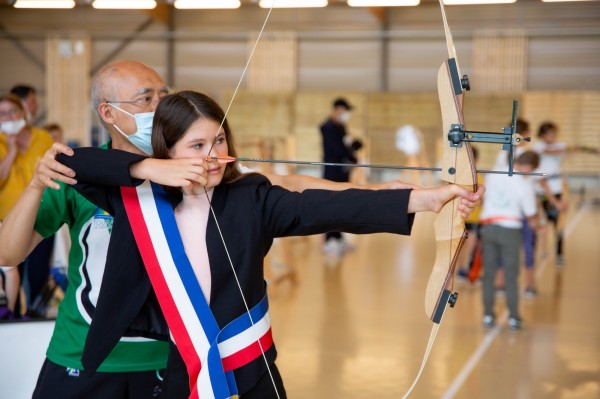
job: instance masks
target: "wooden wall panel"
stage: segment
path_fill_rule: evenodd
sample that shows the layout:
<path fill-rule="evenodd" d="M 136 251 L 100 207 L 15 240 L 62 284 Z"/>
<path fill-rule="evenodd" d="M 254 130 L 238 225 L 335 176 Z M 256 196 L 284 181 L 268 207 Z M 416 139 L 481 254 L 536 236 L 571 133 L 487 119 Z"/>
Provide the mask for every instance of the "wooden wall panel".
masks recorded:
<path fill-rule="evenodd" d="M 46 62 L 47 74 L 53 78 L 46 81 L 47 106 L 48 114 L 47 118 L 48 122 L 56 122 L 63 126 L 65 142 L 73 141 L 82 146 L 89 146 L 91 142 L 90 130 L 91 122 L 91 80 L 89 75 L 90 67 L 90 41 L 86 36 L 65 38 L 56 36 L 47 39 Z"/>
<path fill-rule="evenodd" d="M 493 33 L 483 32 L 477 34 L 473 40 L 473 72 L 471 76 L 472 83 L 477 86 L 479 92 L 488 92 L 492 93 L 521 91 L 526 89 L 528 40 L 524 34 L 513 34 L 507 33 L 500 35 Z"/>
<path fill-rule="evenodd" d="M 370 91 L 379 89 L 380 85 L 380 43 L 376 41 L 352 40 L 306 40 L 299 43 L 299 74 L 298 89 L 303 90 L 334 90 L 349 87 L 353 90 Z"/>
<path fill-rule="evenodd" d="M 249 55 L 254 50 L 249 66 L 246 86 L 249 90 L 267 92 L 291 92 L 297 90 L 298 61 L 297 38 L 293 32 L 282 32 L 280 33 L 263 36 L 257 44 L 258 36 L 250 37 L 248 41 L 248 51 Z"/>

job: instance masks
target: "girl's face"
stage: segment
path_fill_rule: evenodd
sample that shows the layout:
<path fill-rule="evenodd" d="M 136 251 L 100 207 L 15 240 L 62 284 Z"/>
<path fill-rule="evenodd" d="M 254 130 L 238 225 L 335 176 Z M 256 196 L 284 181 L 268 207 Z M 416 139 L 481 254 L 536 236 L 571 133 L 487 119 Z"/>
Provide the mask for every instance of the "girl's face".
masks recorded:
<path fill-rule="evenodd" d="M 212 145 L 211 156 L 228 155 L 228 146 L 224 130 L 221 129 L 215 141 L 215 136 L 220 124 L 213 120 L 206 118 L 201 118 L 194 123 L 185 133 L 183 137 L 171 148 L 170 154 L 173 159 L 182 158 L 197 158 L 206 159 L 209 151 Z M 227 164 L 213 160 L 207 164 L 208 172 L 208 182 L 206 188 L 210 189 L 220 184 Z"/>

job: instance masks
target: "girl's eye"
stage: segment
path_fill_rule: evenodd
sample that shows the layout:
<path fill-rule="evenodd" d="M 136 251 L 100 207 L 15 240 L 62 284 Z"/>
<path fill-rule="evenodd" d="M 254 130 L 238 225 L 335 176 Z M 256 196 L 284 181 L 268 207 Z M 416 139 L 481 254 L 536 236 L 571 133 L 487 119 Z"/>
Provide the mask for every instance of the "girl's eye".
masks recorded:
<path fill-rule="evenodd" d="M 226 142 L 226 141 L 225 137 L 219 137 L 218 139 L 217 137 L 216 143 L 218 144 L 222 144 Z"/>
<path fill-rule="evenodd" d="M 197 149 L 201 149 L 203 146 L 203 144 L 199 143 L 195 143 L 197 144 L 193 144 L 192 147 L 192 148 Z"/>

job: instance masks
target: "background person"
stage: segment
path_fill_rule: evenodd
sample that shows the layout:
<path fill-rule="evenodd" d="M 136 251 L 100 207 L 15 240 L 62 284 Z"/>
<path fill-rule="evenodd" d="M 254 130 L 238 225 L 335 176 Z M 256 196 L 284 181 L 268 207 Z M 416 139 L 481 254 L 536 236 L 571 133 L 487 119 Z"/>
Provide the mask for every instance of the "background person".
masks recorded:
<path fill-rule="evenodd" d="M 322 137 L 323 161 L 330 163 L 357 163 L 355 152 L 362 147 L 362 143 L 358 140 L 353 140 L 351 136 L 347 133 L 346 127 L 347 123 L 350 118 L 350 111 L 354 108 L 343 98 L 338 98 L 333 103 L 333 107 L 330 115 L 324 123 L 320 125 L 320 129 Z M 327 232 L 325 238 L 324 251 L 335 256 L 339 256 L 351 248 L 343 239 L 341 232 Z M 323 179 L 339 182 L 350 182 L 351 167 L 335 166 L 324 166 Z"/>
<path fill-rule="evenodd" d="M 26 119 L 26 113 L 20 98 L 12 94 L 0 95 L 0 223 L 13 207 L 33 176 L 37 162 L 52 145 L 52 139 L 46 131 L 29 125 Z M 47 279 L 52 247 L 52 241 L 48 243 L 19 266 L 18 275 L 16 270 L 6 271 L 5 287 L 8 309 L 18 317 L 23 316 L 26 310 L 16 305 L 20 285 L 23 275 L 27 275 L 27 297 L 26 302 L 31 303 L 41 289 Z"/>

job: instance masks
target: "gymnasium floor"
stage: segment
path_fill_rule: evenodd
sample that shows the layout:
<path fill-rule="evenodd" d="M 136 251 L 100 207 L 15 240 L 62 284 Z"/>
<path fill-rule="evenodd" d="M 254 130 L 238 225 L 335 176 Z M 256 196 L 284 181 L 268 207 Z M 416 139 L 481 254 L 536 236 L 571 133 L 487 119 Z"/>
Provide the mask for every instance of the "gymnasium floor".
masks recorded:
<path fill-rule="evenodd" d="M 299 267 L 299 282 L 294 289 L 286 282 L 271 288 L 273 329 L 279 350 L 278 362 L 290 398 L 323 398 L 368 399 L 401 398 L 418 372 L 427 343 L 432 324 L 424 313 L 424 291 L 434 260 L 433 215 L 421 214 L 417 219 L 412 237 L 381 235 L 353 237 L 356 249 L 336 265 L 319 251 L 320 238 L 294 239 L 294 251 Z M 538 298 L 520 300 L 525 329 L 516 333 L 507 329 L 504 297 L 497 297 L 497 313 L 501 323 L 487 332 L 482 326 L 481 287 L 456 282 L 459 298 L 456 307 L 447 311 L 425 370 L 410 397 L 417 398 L 522 398 L 583 399 L 600 397 L 600 314 L 597 305 L 600 300 L 600 207 L 587 204 L 571 212 L 566 225 L 565 262 L 561 270 L 557 270 L 551 250 L 538 264 Z"/>
<path fill-rule="evenodd" d="M 292 239 L 294 258 L 298 264 L 298 283 L 294 286 L 288 281 L 270 285 L 270 294 L 274 334 L 279 350 L 278 364 L 283 376 L 290 399 L 323 399 L 327 398 L 368 399 L 401 398 L 418 372 L 432 325 L 424 313 L 424 291 L 434 259 L 433 215 L 422 214 L 417 217 L 412 237 L 377 235 L 350 237 L 357 248 L 337 263 L 321 253 L 320 237 Z M 589 204 L 579 208 L 573 200 L 573 208 L 566 222 L 565 265 L 558 271 L 550 251 L 537 269 L 539 296 L 534 299 L 522 299 L 521 307 L 526 329 L 518 332 L 510 332 L 505 325 L 504 297 L 497 297 L 497 314 L 502 322 L 495 328 L 486 332 L 481 325 L 482 308 L 480 287 L 457 283 L 454 288 L 460 293 L 456 307 L 447 311 L 423 375 L 410 398 L 519 398 L 583 399 L 600 397 L 600 313 L 596 305 L 600 300 L 600 206 Z M 45 351 L 53 322 L 39 322 L 0 324 L 0 398 L 20 399 L 30 397 Z M 276 264 L 281 255 L 276 247 L 273 252 L 274 278 L 280 270 Z"/>

